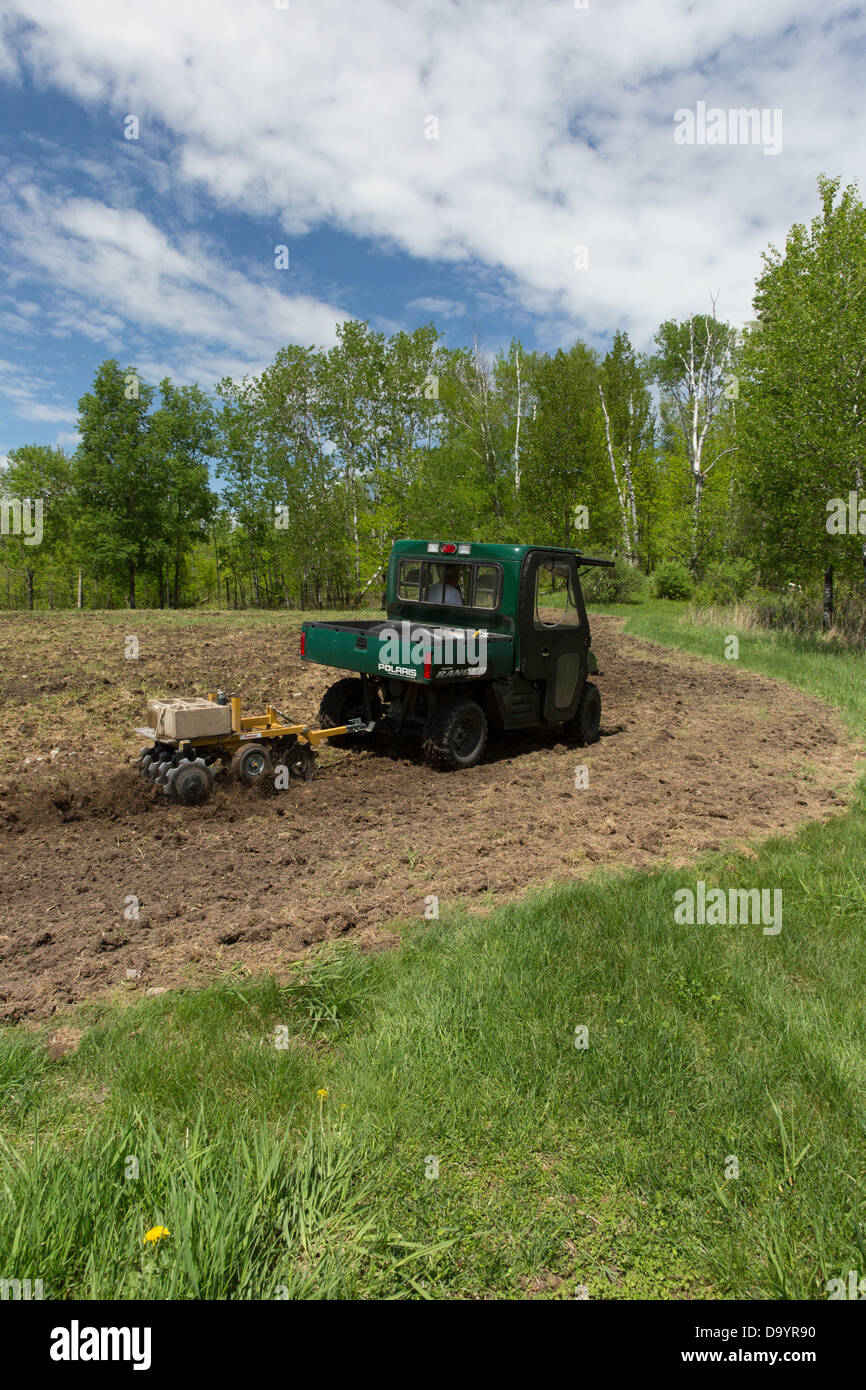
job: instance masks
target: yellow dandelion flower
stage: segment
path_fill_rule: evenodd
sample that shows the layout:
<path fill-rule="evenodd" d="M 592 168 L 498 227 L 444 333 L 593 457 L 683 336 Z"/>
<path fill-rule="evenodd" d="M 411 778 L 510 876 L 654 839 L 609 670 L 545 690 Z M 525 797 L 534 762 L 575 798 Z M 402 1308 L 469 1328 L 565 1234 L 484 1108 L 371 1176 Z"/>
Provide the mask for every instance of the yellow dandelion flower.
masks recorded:
<path fill-rule="evenodd" d="M 317 1092 L 317 1098 L 322 1099 L 327 1098 L 328 1092 L 326 1088 L 320 1088 Z"/>
<path fill-rule="evenodd" d="M 161 1226 L 154 1226 L 147 1232 L 143 1238 L 143 1243 L 150 1243 L 155 1246 L 161 1238 L 170 1235 L 170 1231 L 167 1227 Z"/>

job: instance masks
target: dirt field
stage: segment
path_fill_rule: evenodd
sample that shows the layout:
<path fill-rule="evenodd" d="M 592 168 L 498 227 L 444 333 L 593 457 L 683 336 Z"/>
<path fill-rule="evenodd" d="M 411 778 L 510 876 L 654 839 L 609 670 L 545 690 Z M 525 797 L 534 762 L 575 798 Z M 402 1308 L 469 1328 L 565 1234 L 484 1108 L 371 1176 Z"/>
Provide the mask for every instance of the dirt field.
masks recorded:
<path fill-rule="evenodd" d="M 394 752 L 325 750 L 316 780 L 284 792 L 253 792 L 219 777 L 211 801 L 202 808 L 177 807 L 139 778 L 129 762 L 142 741 L 129 730 L 143 721 L 147 695 L 231 689 L 251 708 L 270 700 L 310 720 L 333 673 L 299 662 L 297 620 L 275 615 L 36 615 L 0 619 L 0 858 L 0 1019 L 42 1018 L 73 1002 L 118 990 L 136 991 L 203 981 L 236 966 L 278 972 L 315 943 L 347 935 L 371 945 L 394 940 L 393 923 L 423 916 L 427 894 L 483 908 L 550 880 L 573 878 L 601 865 L 672 862 L 832 814 L 844 805 L 857 771 L 857 754 L 834 715 L 811 698 L 733 667 L 701 663 L 623 635 L 617 620 L 595 618 L 593 625 L 604 705 L 601 741 L 590 748 L 568 747 L 551 734 L 521 735 L 493 743 L 483 764 L 465 773 L 438 773 L 425 765 L 413 744 Z M 139 660 L 124 659 L 124 636 L 133 631 L 140 641 Z M 138 920 L 124 919 L 125 902 L 133 894 L 140 902 Z M 575 768 L 588 767 L 589 787 L 575 789 Z"/>

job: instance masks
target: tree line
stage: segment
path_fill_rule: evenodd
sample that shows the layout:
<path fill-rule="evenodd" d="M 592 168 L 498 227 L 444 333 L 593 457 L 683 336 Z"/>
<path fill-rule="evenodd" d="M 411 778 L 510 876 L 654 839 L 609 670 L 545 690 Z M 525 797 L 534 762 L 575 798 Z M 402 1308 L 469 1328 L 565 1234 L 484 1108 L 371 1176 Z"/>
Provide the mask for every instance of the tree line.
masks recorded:
<path fill-rule="evenodd" d="M 866 496 L 860 532 L 866 344 L 866 213 L 856 188 L 822 176 L 818 183 L 820 210 L 809 225 L 794 225 L 782 250 L 769 247 L 754 292 L 754 319 L 740 332 L 718 316 L 714 300 L 701 313 L 660 323 L 650 353 L 639 354 L 621 330 L 602 354 L 583 342 L 553 353 L 527 351 L 518 340 L 493 356 L 477 344 L 448 349 L 433 324 L 387 336 L 356 320 L 339 325 L 331 349 L 288 345 L 259 375 L 217 382 L 212 392 L 163 380 L 156 388 L 113 359 L 102 362 L 79 406 L 76 451 L 26 444 L 12 451 L 0 482 L 0 527 L 5 607 L 179 606 L 328 608 L 378 604 L 390 544 L 399 537 L 546 543 L 617 557 L 623 576 L 674 564 L 697 580 L 720 571 L 763 586 L 863 585 Z M 24 504 L 39 499 L 39 543 Z"/>

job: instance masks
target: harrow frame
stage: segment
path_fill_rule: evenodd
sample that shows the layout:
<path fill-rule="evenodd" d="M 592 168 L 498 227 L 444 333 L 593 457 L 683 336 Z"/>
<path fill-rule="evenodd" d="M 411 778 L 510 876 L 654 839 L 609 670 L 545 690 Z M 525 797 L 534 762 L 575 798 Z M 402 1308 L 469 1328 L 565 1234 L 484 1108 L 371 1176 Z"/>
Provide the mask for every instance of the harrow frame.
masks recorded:
<path fill-rule="evenodd" d="M 275 769 L 270 757 L 270 745 L 283 741 L 289 775 L 307 781 L 314 773 L 316 751 L 321 743 L 336 735 L 369 733 L 371 726 L 359 721 L 336 727 L 316 728 L 293 720 L 276 706 L 268 705 L 263 715 L 244 715 L 240 697 L 232 697 L 228 702 L 231 712 L 231 732 L 182 738 L 160 736 L 149 726 L 136 728 L 135 732 L 152 738 L 152 745 L 142 749 L 137 760 L 142 777 L 152 780 L 168 795 L 187 804 L 198 804 L 208 799 L 213 783 L 215 761 L 231 761 L 231 770 L 248 786 L 264 780 Z M 216 696 L 212 691 L 206 698 L 216 704 Z"/>

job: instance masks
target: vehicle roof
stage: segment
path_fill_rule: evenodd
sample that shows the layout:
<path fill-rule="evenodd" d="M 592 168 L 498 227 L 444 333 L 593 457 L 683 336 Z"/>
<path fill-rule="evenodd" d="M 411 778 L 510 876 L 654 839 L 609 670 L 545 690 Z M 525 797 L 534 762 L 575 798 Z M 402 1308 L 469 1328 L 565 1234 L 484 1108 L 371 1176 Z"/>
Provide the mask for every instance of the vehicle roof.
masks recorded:
<path fill-rule="evenodd" d="M 471 552 L 467 555 L 436 555 L 427 552 L 427 545 L 434 542 L 430 540 L 399 540 L 394 543 L 392 554 L 418 556 L 440 562 L 464 562 L 478 559 L 502 562 L 520 562 L 531 551 L 537 550 L 589 559 L 578 550 L 556 546 L 525 544 L 500 544 L 496 543 L 451 541 L 445 537 L 437 543 L 469 544 Z"/>

